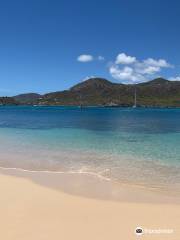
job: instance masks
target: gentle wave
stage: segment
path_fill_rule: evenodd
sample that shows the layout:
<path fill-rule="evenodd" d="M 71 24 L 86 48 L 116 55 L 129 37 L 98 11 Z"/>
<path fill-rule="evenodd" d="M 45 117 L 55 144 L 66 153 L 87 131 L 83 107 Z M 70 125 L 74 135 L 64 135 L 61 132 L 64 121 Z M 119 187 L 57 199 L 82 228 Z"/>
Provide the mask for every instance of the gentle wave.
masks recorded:
<path fill-rule="evenodd" d="M 1 167 L 0 165 L 0 169 L 5 170 L 16 170 L 24 172 L 35 173 L 45 173 L 60 174 L 82 174 L 87 175 L 94 176 L 106 181 L 111 181 L 111 179 L 105 177 L 100 174 L 93 172 L 81 171 L 83 170 L 75 171 L 57 171 L 41 170 L 30 170 L 21 168 L 5 167 Z"/>

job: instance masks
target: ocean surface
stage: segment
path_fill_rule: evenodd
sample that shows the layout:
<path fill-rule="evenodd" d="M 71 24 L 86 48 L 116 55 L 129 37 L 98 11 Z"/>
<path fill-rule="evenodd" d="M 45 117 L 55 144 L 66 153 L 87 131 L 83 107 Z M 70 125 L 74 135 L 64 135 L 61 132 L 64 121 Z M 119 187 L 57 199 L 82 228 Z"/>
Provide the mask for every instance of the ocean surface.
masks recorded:
<path fill-rule="evenodd" d="M 52 171 L 76 173 L 91 174 L 96 175 L 101 178 L 118 182 L 129 183 L 149 186 L 154 187 L 180 187 L 180 109 L 136 108 L 105 108 L 91 107 L 81 109 L 77 107 L 35 107 L 27 106 L 19 107 L 0 106 L 0 167 L 13 168 L 19 168 L 28 170 L 45 171 Z"/>

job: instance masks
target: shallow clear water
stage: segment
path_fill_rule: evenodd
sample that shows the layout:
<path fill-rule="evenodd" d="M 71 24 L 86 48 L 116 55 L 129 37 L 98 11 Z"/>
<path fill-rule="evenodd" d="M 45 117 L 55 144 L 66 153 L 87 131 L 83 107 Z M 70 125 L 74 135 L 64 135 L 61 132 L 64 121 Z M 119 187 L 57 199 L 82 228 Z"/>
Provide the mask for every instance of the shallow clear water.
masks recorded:
<path fill-rule="evenodd" d="M 76 107 L 0 107 L 0 165 L 6 167 L 15 167 L 27 169 L 42 170 L 64 171 L 85 172 L 97 173 L 99 175 L 111 179 L 127 182 L 135 182 L 139 184 L 149 184 L 154 186 L 173 185 L 180 185 L 180 109 L 148 109 L 116 108 L 85 108 L 82 110 Z"/>

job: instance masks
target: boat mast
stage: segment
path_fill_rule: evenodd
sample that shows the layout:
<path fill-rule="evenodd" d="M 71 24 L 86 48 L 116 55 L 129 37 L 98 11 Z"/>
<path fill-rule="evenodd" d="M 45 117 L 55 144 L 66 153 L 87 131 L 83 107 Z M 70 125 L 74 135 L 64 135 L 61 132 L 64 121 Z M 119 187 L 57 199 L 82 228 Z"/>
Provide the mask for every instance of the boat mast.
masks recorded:
<path fill-rule="evenodd" d="M 80 103 L 79 107 L 82 109 L 83 106 L 82 101 L 82 96 L 80 92 L 79 100 L 80 98 Z"/>
<path fill-rule="evenodd" d="M 137 94 L 136 85 L 134 85 L 135 89 L 134 87 L 134 103 L 133 107 L 136 108 L 137 106 Z"/>

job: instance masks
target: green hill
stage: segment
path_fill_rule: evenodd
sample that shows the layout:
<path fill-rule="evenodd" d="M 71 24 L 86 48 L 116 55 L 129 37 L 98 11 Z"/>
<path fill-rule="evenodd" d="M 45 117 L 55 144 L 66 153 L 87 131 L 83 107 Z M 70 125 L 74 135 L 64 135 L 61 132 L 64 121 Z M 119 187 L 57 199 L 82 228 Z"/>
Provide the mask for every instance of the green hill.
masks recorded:
<path fill-rule="evenodd" d="M 137 96 L 137 105 L 140 106 L 148 107 L 152 106 L 157 107 L 180 107 L 180 81 L 169 81 L 162 78 L 158 78 L 148 82 L 136 84 L 134 85 L 130 84 L 126 84 L 114 83 L 102 78 L 92 78 L 77 84 L 69 89 L 69 90 L 54 92 L 42 95 L 34 93 L 22 94 L 12 97 L 0 97 L 0 105 L 20 105 L 25 104 L 34 105 L 32 104 L 41 105 L 73 105 L 96 106 L 132 106 L 134 103 L 134 94 L 136 88 Z"/>
<path fill-rule="evenodd" d="M 140 106 L 160 106 L 158 107 L 173 106 L 180 107 L 180 82 L 176 81 L 173 82 L 160 78 L 144 83 L 133 85 L 129 84 L 129 85 L 113 83 L 105 79 L 98 78 L 94 78 L 85 81 L 74 86 L 68 90 L 60 92 L 45 94 L 42 98 L 38 103 L 48 105 L 89 105 L 118 106 L 132 106 L 134 102 L 134 93 L 136 87 L 137 95 L 137 104 Z"/>
<path fill-rule="evenodd" d="M 13 97 L 15 100 L 16 101 L 20 103 L 24 104 L 28 103 L 26 104 L 32 104 L 38 100 L 40 97 L 41 99 L 41 95 L 36 93 L 27 93 L 25 94 L 20 94 Z"/>

